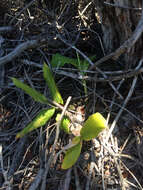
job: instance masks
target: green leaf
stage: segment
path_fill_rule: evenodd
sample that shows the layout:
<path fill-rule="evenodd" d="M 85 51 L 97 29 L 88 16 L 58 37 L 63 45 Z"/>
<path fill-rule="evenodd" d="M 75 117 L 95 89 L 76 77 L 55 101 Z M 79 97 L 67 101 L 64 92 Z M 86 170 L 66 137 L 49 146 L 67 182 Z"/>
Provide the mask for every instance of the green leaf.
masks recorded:
<path fill-rule="evenodd" d="M 30 132 L 40 127 L 45 125 L 48 121 L 54 114 L 55 112 L 55 108 L 50 108 L 52 109 L 47 109 L 41 110 L 38 114 L 33 120 L 33 121 L 28 124 L 23 130 L 16 135 L 16 138 L 20 138 L 24 136 L 24 135 L 29 133 Z"/>
<path fill-rule="evenodd" d="M 67 151 L 62 164 L 62 169 L 67 169 L 73 166 L 76 162 L 81 152 L 82 144 L 81 140 L 78 144 L 71 148 L 67 150 Z"/>
<path fill-rule="evenodd" d="M 69 118 L 66 116 L 64 116 L 61 122 L 60 129 L 62 129 L 64 132 L 69 134 L 70 132 L 70 128 L 69 130 L 70 123 L 71 123 Z M 56 121 L 59 121 L 61 114 L 58 113 L 56 117 Z"/>
<path fill-rule="evenodd" d="M 70 64 L 74 66 L 80 70 L 87 70 L 89 66 L 89 62 L 86 60 L 80 60 L 80 64 L 79 65 L 79 61 L 78 57 L 77 59 L 70 58 L 65 56 L 63 56 L 58 53 L 57 53 L 52 56 L 51 65 L 53 67 L 62 67 L 66 64 Z M 92 61 L 94 60 L 96 56 L 95 55 L 88 58 L 92 59 L 90 60 Z"/>
<path fill-rule="evenodd" d="M 15 78 L 12 78 L 12 80 L 16 87 L 21 88 L 23 91 L 24 89 L 24 92 L 31 96 L 35 101 L 42 103 L 47 104 L 48 102 L 47 98 L 45 96 L 34 89 L 30 87 L 26 84 L 25 84 L 19 80 Z"/>
<path fill-rule="evenodd" d="M 72 144 L 76 144 L 80 143 L 81 139 L 81 136 L 77 136 L 72 139 Z"/>
<path fill-rule="evenodd" d="M 52 58 L 51 63 L 52 67 L 63 67 L 67 62 L 67 64 L 71 64 L 76 67 L 78 66 L 78 60 L 76 59 L 69 58 L 65 56 L 59 55 L 61 54 L 56 53 L 56 54 L 52 56 Z"/>
<path fill-rule="evenodd" d="M 86 141 L 88 141 L 92 139 L 92 138 L 96 138 L 102 130 L 106 128 L 107 126 L 105 118 L 99 113 L 98 112 L 94 114 L 93 114 L 87 119 L 83 125 L 83 127 L 80 132 L 81 138 Z"/>
<path fill-rule="evenodd" d="M 43 72 L 44 78 L 49 88 L 54 101 L 60 104 L 63 104 L 63 100 L 61 96 L 60 92 L 59 92 L 57 87 L 53 76 L 52 73 L 46 63 L 44 63 L 43 68 Z"/>

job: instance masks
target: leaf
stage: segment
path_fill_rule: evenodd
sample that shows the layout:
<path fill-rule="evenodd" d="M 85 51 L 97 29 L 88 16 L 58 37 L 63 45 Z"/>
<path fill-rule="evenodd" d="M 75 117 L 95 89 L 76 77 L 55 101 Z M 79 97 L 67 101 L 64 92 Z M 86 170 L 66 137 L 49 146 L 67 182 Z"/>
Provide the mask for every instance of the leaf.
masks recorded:
<path fill-rule="evenodd" d="M 28 124 L 23 130 L 16 135 L 16 138 L 20 138 L 27 134 L 28 133 L 40 127 L 45 125 L 48 121 L 54 114 L 55 112 L 55 108 L 50 108 L 52 109 L 47 109 L 41 110 L 38 114 L 33 120 L 33 121 Z"/>
<path fill-rule="evenodd" d="M 78 60 L 76 59 L 69 58 L 65 56 L 59 55 L 61 54 L 56 53 L 56 54 L 52 56 L 52 58 L 51 63 L 52 67 L 61 67 L 65 65 L 67 62 L 67 64 L 71 64 L 76 67 L 78 66 Z"/>
<path fill-rule="evenodd" d="M 88 69 L 89 65 L 89 62 L 86 60 L 80 60 L 80 65 L 79 63 L 79 59 L 68 58 L 68 57 L 60 55 L 61 54 L 56 53 L 56 54 L 52 56 L 52 58 L 51 63 L 52 67 L 62 67 L 66 64 L 70 64 L 74 66 L 80 70 L 84 70 Z M 96 56 L 95 55 L 88 58 L 92 59 L 90 60 L 94 60 Z"/>
<path fill-rule="evenodd" d="M 59 92 L 54 79 L 52 73 L 46 63 L 44 63 L 43 70 L 43 72 L 44 78 L 49 88 L 54 101 L 60 104 L 63 104 L 63 100 L 61 96 L 60 92 Z"/>
<path fill-rule="evenodd" d="M 60 129 L 62 129 L 64 132 L 69 134 L 70 132 L 70 128 L 69 130 L 70 123 L 71 123 L 69 118 L 66 116 L 64 116 L 61 122 Z M 56 119 L 56 121 L 59 121 L 61 114 L 57 114 Z"/>
<path fill-rule="evenodd" d="M 78 144 L 71 148 L 67 150 L 67 151 L 62 164 L 62 169 L 67 169 L 73 166 L 76 162 L 81 152 L 82 144 L 81 140 Z"/>
<path fill-rule="evenodd" d="M 72 141 L 73 144 L 77 144 L 80 143 L 81 139 L 81 136 L 77 136 L 73 138 Z"/>
<path fill-rule="evenodd" d="M 106 128 L 107 126 L 105 118 L 99 113 L 98 112 L 94 114 L 93 114 L 87 119 L 83 125 L 83 127 L 80 132 L 81 138 L 86 141 L 88 141 L 92 139 L 92 138 L 96 138 L 102 130 Z"/>
<path fill-rule="evenodd" d="M 42 94 L 40 93 L 36 90 L 30 87 L 26 84 L 25 84 L 19 80 L 15 78 L 12 78 L 12 80 L 16 87 L 20 88 L 20 89 L 24 90 L 24 92 L 31 96 L 35 101 L 42 103 L 47 104 L 48 102 L 47 98 Z"/>

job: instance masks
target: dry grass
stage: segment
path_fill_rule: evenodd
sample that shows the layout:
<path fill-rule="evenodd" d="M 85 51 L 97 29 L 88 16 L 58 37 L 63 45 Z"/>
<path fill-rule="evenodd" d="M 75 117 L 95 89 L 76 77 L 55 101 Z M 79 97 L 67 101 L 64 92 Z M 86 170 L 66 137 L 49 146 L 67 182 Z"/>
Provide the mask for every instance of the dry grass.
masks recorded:
<path fill-rule="evenodd" d="M 94 5 L 92 1 L 55 1 L 47 4 L 38 4 L 37 0 L 32 0 L 29 4 L 24 1 L 8 1 L 12 4 L 0 4 L 6 10 L 0 14 L 0 23 L 4 26 L 12 26 L 12 28 L 7 28 L 0 30 L 0 57 L 3 57 L 12 52 L 16 53 L 14 57 L 4 65 L 0 64 L 0 164 L 0 189 L 25 189 L 34 190 L 38 189 L 61 190 L 90 190 L 95 189 L 99 190 L 122 189 L 142 189 L 143 183 L 142 169 L 143 165 L 142 142 L 143 144 L 142 119 L 142 76 L 139 71 L 135 77 L 133 73 L 129 78 L 123 77 L 119 74 L 127 74 L 122 65 L 116 66 L 110 62 L 102 67 L 99 66 L 96 70 L 86 71 L 86 75 L 88 94 L 85 96 L 81 79 L 79 76 L 79 71 L 68 65 L 61 69 L 54 70 L 56 81 L 65 101 L 70 95 L 72 98 L 70 104 L 74 105 L 77 111 L 84 107 L 85 118 L 97 111 L 102 113 L 107 118 L 109 126 L 109 130 L 104 131 L 99 137 L 91 142 L 84 143 L 81 155 L 75 166 L 70 169 L 65 171 L 61 170 L 61 165 L 63 158 L 63 154 L 60 154 L 55 164 L 52 162 L 57 153 L 65 146 L 69 143 L 71 137 L 61 132 L 56 134 L 56 125 L 53 119 L 44 127 L 33 132 L 20 140 L 15 140 L 16 135 L 37 113 L 43 107 L 35 102 L 12 84 L 10 77 L 15 77 L 25 81 L 35 88 L 44 93 L 48 97 L 49 93 L 42 76 L 42 68 L 43 60 L 50 64 L 51 56 L 57 52 L 68 57 L 76 57 L 76 51 L 83 58 L 88 60 L 88 56 L 97 55 L 96 61 L 105 54 L 101 40 L 100 27 L 94 16 Z M 17 54 L 16 48 L 24 42 L 28 40 L 38 40 L 40 39 L 40 43 L 29 48 L 21 49 L 21 52 Z M 137 71 L 142 68 L 142 59 L 136 67 Z M 107 80 L 109 77 L 118 78 L 115 82 Z M 134 72 L 134 67 L 129 72 Z M 94 63 L 90 62 L 91 66 Z"/>

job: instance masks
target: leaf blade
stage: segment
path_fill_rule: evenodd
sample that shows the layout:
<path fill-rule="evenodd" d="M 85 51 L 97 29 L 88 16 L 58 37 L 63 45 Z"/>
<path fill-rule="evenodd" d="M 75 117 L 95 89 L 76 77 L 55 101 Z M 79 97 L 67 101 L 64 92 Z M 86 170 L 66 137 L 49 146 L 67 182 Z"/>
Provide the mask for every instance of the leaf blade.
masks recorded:
<path fill-rule="evenodd" d="M 51 71 L 50 70 L 50 69 L 46 63 L 44 63 L 43 68 L 43 75 L 46 82 L 49 88 L 54 101 L 60 104 L 63 104 L 63 100 L 59 91 L 57 87 L 53 76 Z"/>
<path fill-rule="evenodd" d="M 52 116 L 53 116 L 55 112 L 55 108 L 50 108 L 52 109 L 47 109 L 41 110 L 38 114 L 33 120 L 33 121 L 30 122 L 23 130 L 18 133 L 17 132 L 16 138 L 20 138 L 34 130 L 45 125 Z"/>
<path fill-rule="evenodd" d="M 66 64 L 70 64 L 77 68 L 81 71 L 82 70 L 87 70 L 89 66 L 89 62 L 86 60 L 80 60 L 81 64 L 79 66 L 79 62 L 78 58 L 76 59 L 67 57 L 62 55 L 58 53 L 57 53 L 52 56 L 51 65 L 53 67 L 62 67 Z M 96 57 L 95 55 L 88 58 L 91 59 L 92 62 Z"/>
<path fill-rule="evenodd" d="M 105 129 L 107 126 L 105 118 L 99 113 L 98 112 L 94 114 L 93 114 L 90 116 L 89 117 L 85 122 L 83 125 L 83 127 L 80 132 L 81 138 L 86 141 L 88 141 L 92 139 L 97 137 L 101 131 Z"/>
<path fill-rule="evenodd" d="M 47 104 L 48 102 L 47 98 L 42 94 L 36 90 L 32 88 L 26 84 L 25 84 L 19 80 L 13 77 L 12 80 L 16 87 L 20 88 L 21 89 L 27 94 L 31 96 L 35 101 L 42 103 Z"/>
<path fill-rule="evenodd" d="M 62 129 L 65 133 L 69 134 L 70 132 L 70 128 L 69 127 L 71 123 L 70 119 L 66 116 L 63 116 L 63 118 L 61 122 L 60 129 Z M 58 113 L 56 117 L 56 121 L 59 121 L 61 114 Z"/>
<path fill-rule="evenodd" d="M 80 142 L 73 147 L 67 150 L 66 154 L 63 161 L 61 168 L 63 169 L 67 169 L 73 166 L 76 162 L 81 152 L 82 144 L 81 140 Z"/>
<path fill-rule="evenodd" d="M 53 55 L 52 58 L 51 63 L 52 67 L 63 67 L 67 62 L 67 64 L 71 64 L 76 67 L 77 67 L 78 63 L 77 59 L 70 58 L 59 54 L 60 53 L 57 53 Z"/>

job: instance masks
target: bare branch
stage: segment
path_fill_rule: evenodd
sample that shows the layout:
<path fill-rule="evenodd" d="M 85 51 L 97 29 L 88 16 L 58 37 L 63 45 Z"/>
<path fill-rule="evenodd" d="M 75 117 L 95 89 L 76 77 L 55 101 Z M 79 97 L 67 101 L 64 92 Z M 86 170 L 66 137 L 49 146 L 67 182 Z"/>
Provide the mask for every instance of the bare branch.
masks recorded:
<path fill-rule="evenodd" d="M 116 4 L 105 2 L 104 3 L 105 5 L 118 8 L 131 10 L 140 11 L 143 9 L 141 8 L 132 7 L 124 6 L 120 5 L 116 3 Z"/>
<path fill-rule="evenodd" d="M 40 44 L 38 43 L 40 42 L 39 39 L 37 40 L 30 40 L 19 45 L 11 52 L 7 55 L 0 58 L 0 66 L 5 64 L 11 61 L 15 58 L 19 56 L 23 51 L 30 48 L 35 47 Z"/>
<path fill-rule="evenodd" d="M 133 31 L 133 35 L 126 41 L 114 52 L 113 52 L 110 54 L 104 57 L 99 60 L 93 65 L 90 68 L 90 70 L 95 69 L 97 65 L 98 65 L 110 59 L 117 60 L 121 54 L 125 53 L 126 51 L 130 51 L 130 50 L 135 44 L 142 34 L 143 30 L 143 10 L 142 8 L 142 12 L 140 20 L 134 32 Z M 143 4 L 142 5 L 143 7 Z"/>
<path fill-rule="evenodd" d="M 14 29 L 14 27 L 10 26 L 2 26 L 4 27 L 0 27 L 0 34 L 13 31 Z"/>

